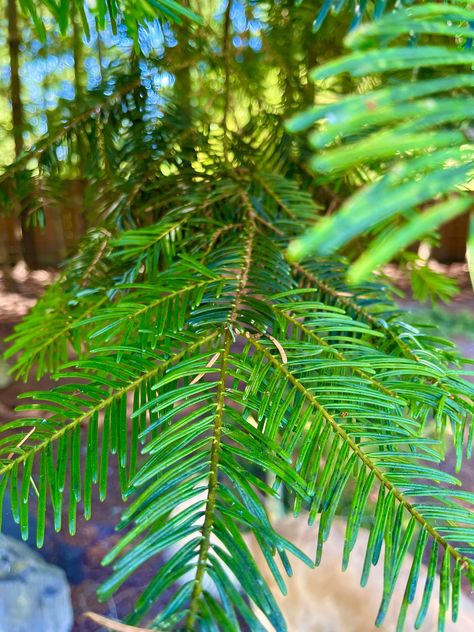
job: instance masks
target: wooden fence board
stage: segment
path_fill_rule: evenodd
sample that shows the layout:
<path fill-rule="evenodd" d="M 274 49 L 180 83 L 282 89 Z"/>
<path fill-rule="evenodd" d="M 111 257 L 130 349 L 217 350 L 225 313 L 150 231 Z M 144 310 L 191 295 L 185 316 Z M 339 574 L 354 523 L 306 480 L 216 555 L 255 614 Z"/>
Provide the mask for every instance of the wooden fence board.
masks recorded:
<path fill-rule="evenodd" d="M 63 197 L 64 201 L 62 205 L 49 205 L 44 209 L 45 221 L 45 228 L 36 227 L 33 231 L 34 246 L 38 267 L 54 267 L 61 263 L 73 250 L 85 229 L 85 224 L 82 209 L 85 182 L 81 180 L 64 181 L 65 193 Z M 21 259 L 21 233 L 18 223 L 14 218 L 0 215 L 0 265 L 13 265 Z"/>

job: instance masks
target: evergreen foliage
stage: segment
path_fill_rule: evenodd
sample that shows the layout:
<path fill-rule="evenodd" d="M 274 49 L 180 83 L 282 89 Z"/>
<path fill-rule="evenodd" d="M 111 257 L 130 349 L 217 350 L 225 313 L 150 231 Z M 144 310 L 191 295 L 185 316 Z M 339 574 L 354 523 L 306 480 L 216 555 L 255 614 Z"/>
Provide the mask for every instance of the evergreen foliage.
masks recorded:
<path fill-rule="evenodd" d="M 474 170 L 474 135 L 472 126 L 473 88 L 472 8 L 467 1 L 445 3 L 421 3 L 364 25 L 346 37 L 346 43 L 353 52 L 314 69 L 310 77 L 316 81 L 336 78 L 341 72 L 372 79 L 371 89 L 360 94 L 351 94 L 322 105 L 317 105 L 297 116 L 289 124 L 289 129 L 300 130 L 321 119 L 326 120 L 326 126 L 313 132 L 309 143 L 320 152 L 312 160 L 313 169 L 324 173 L 339 174 L 356 167 L 364 170 L 369 184 L 352 195 L 331 218 L 326 218 L 292 244 L 290 251 L 293 257 L 298 258 L 312 252 L 325 255 L 347 244 L 355 237 L 376 228 L 375 240 L 352 267 L 349 276 L 355 282 L 366 277 L 378 266 L 391 260 L 399 251 L 436 228 L 444 222 L 464 212 L 471 206 L 470 187 Z M 431 208 L 422 214 L 412 210 L 428 202 Z M 374 178 L 369 169 L 380 175 L 381 167 L 384 175 Z"/>
<path fill-rule="evenodd" d="M 110 458 L 115 458 L 126 507 L 119 525 L 125 535 L 104 560 L 113 569 L 99 596 L 107 600 L 140 565 L 171 546 L 173 554 L 144 590 L 128 620 L 139 624 L 162 595 L 170 595 L 164 607 L 148 626 L 157 629 L 220 630 L 261 629 L 251 605 L 264 612 L 276 630 L 287 629 L 270 591 L 264 583 L 241 534 L 252 531 L 281 590 L 285 583 L 273 559 L 278 556 L 290 574 L 289 552 L 317 565 L 342 497 L 351 493 L 342 563 L 347 566 L 363 519 L 371 523 L 362 584 L 384 548 L 384 595 L 377 621 L 382 622 L 405 554 L 412 550 L 414 559 L 399 619 L 400 631 L 417 588 L 425 597 L 417 619 L 421 625 L 431 598 L 434 577 L 440 568 L 439 630 L 443 630 L 447 610 L 456 620 L 462 576 L 474 582 L 473 494 L 462 490 L 456 477 L 441 469 L 446 442 L 454 446 L 458 471 L 471 454 L 474 433 L 472 385 L 463 378 L 462 359 L 451 343 L 406 323 L 393 300 L 392 288 L 383 278 L 366 274 L 396 253 L 392 248 L 379 257 L 373 244 L 351 268 L 358 246 L 373 239 L 368 230 L 381 225 L 374 244 L 394 233 L 398 251 L 446 218 L 467 210 L 468 197 L 452 193 L 472 174 L 472 148 L 468 143 L 472 50 L 465 43 L 473 13 L 469 3 L 422 4 L 381 15 L 385 2 L 361 3 L 355 22 L 362 19 L 366 5 L 371 21 L 347 36 L 356 51 L 316 69 L 310 76 L 318 81 L 347 69 L 372 89 L 364 94 L 354 78 L 330 85 L 341 97 L 326 93 L 327 105 L 309 106 L 321 97 L 307 77 L 319 58 L 328 59 L 327 42 L 332 40 L 328 11 L 336 3 L 344 29 L 355 19 L 348 2 L 324 2 L 313 34 L 314 8 L 310 2 L 258 3 L 228 3 L 217 17 L 204 10 L 196 22 L 186 2 L 141 2 L 144 14 L 129 10 L 129 3 L 96 3 L 103 18 L 122 8 L 128 22 L 149 18 L 151 9 L 190 19 L 175 27 L 178 43 L 160 59 L 136 58 L 87 97 L 89 104 L 69 117 L 0 176 L 3 199 L 15 196 L 33 217 L 40 217 L 46 195 L 61 198 L 61 178 L 83 166 L 88 185 L 86 207 L 89 230 L 57 280 L 14 332 L 6 357 L 14 357 L 16 377 L 51 375 L 60 382 L 51 391 L 28 393 L 27 416 L 0 426 L 0 500 L 8 489 L 14 515 L 26 539 L 30 512 L 37 513 L 37 542 L 42 544 L 47 513 L 52 512 L 55 528 L 75 532 L 77 511 L 91 518 L 95 486 L 105 502 Z M 308 559 L 274 530 L 265 510 L 266 498 L 282 495 L 295 515 L 307 510 L 311 524 L 318 518 L 314 560 Z M 261 51 L 235 42 L 239 16 L 260 22 Z M 450 49 L 398 41 L 418 33 L 455 37 Z M 172 74 L 174 84 L 162 89 L 158 103 L 150 99 L 152 81 Z M 328 123 L 310 138 L 292 133 L 324 117 Z M 419 565 L 427 553 L 430 559 L 426 585 L 417 587 Z M 370 46 L 381 39 L 398 43 L 374 55 Z M 356 184 L 367 178 L 369 161 L 371 182 L 351 197 Z M 426 212 L 417 207 L 440 195 L 444 197 Z M 407 151 L 401 166 L 387 167 L 400 151 Z M 310 247 L 299 253 L 289 244 L 305 244 L 309 234 Z M 445 67 L 438 77 L 434 52 Z M 412 73 L 427 62 L 427 76 Z M 69 5 L 44 2 L 51 11 Z M 323 149 L 310 163 L 312 148 Z M 338 169 L 331 180 L 321 172 Z M 326 218 L 335 205 L 343 208 Z M 391 73 L 409 70 L 398 79 Z M 23 4 L 35 16 L 33 4 Z"/>

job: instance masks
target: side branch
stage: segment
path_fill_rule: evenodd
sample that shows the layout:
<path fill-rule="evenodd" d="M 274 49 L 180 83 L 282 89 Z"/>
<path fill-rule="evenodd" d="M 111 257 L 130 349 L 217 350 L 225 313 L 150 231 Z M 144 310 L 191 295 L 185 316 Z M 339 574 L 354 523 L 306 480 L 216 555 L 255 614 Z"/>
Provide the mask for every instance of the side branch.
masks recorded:
<path fill-rule="evenodd" d="M 233 327 L 238 319 L 238 314 L 241 304 L 243 295 L 248 282 L 249 274 L 252 261 L 254 243 L 256 228 L 253 213 L 249 213 L 249 219 L 247 225 L 247 239 L 245 249 L 243 266 L 241 270 L 231 312 L 228 319 L 229 324 Z"/>
<path fill-rule="evenodd" d="M 141 77 L 138 77 L 118 90 L 104 102 L 95 105 L 76 115 L 55 132 L 42 139 L 35 145 L 31 147 L 16 161 L 7 167 L 5 172 L 0 177 L 0 184 L 24 167 L 27 162 L 33 158 L 38 157 L 48 149 L 52 145 L 57 142 L 69 132 L 94 115 L 104 111 L 113 106 L 127 94 L 133 91 L 141 82 Z"/>
<path fill-rule="evenodd" d="M 410 349 L 391 329 L 384 326 L 379 319 L 374 316 L 367 310 L 358 304 L 348 296 L 343 295 L 323 281 L 322 281 L 300 264 L 293 264 L 293 270 L 301 276 L 305 278 L 321 291 L 335 299 L 342 306 L 353 310 L 365 320 L 369 324 L 377 330 L 382 331 L 393 339 L 395 343 L 399 346 L 406 358 L 420 361 L 419 356 Z"/>
<path fill-rule="evenodd" d="M 325 347 L 337 358 L 342 361 L 347 361 L 346 355 L 334 348 L 324 339 L 306 326 L 296 318 L 288 314 L 272 305 L 272 310 L 283 317 L 287 322 L 301 331 L 305 335 L 316 342 L 317 344 Z M 369 381 L 380 391 L 400 401 L 400 397 L 396 393 L 389 389 L 369 374 L 358 367 L 354 367 L 352 370 L 361 377 Z"/>
<path fill-rule="evenodd" d="M 27 446 L 24 452 L 15 458 L 0 466 L 0 477 L 7 474 L 17 465 L 28 460 L 32 456 L 43 451 L 50 445 L 59 440 L 61 436 L 85 422 L 95 414 L 101 412 L 113 403 L 117 399 L 141 385 L 145 381 L 179 361 L 188 354 L 198 349 L 216 338 L 220 332 L 214 332 L 211 334 L 203 337 L 198 340 L 170 358 L 142 375 L 100 402 L 91 408 L 62 426 L 51 434 L 48 438 L 33 446 Z M 33 426 L 35 420 L 31 420 Z"/>
<path fill-rule="evenodd" d="M 222 436 L 223 421 L 225 406 L 225 398 L 226 380 L 232 337 L 231 332 L 227 329 L 224 335 L 224 348 L 221 355 L 221 362 L 219 383 L 217 392 L 216 411 L 213 428 L 210 462 L 209 478 L 205 514 L 199 551 L 196 572 L 186 624 L 186 630 L 195 630 L 195 624 L 199 608 L 199 602 L 202 592 L 208 557 L 211 546 L 211 537 L 216 509 L 217 493 L 219 483 L 218 478 L 219 459 Z"/>
<path fill-rule="evenodd" d="M 338 423 L 335 419 L 318 400 L 290 371 L 287 367 L 283 364 L 261 344 L 246 331 L 243 335 L 258 351 L 264 355 L 267 359 L 305 398 L 322 416 L 336 434 L 348 445 L 350 449 L 375 476 L 379 481 L 410 514 L 423 529 L 460 564 L 462 569 L 471 564 L 469 560 L 462 555 L 435 529 L 427 521 L 386 476 L 384 472 L 377 467 L 370 457 L 366 455 L 360 447 Z"/>
<path fill-rule="evenodd" d="M 196 574 L 186 624 L 186 630 L 195 630 L 195 624 L 199 609 L 199 602 L 202 592 L 202 586 L 205 575 L 207 561 L 211 544 L 210 540 L 214 523 L 218 485 L 218 477 L 219 457 L 222 438 L 223 419 L 225 408 L 225 398 L 226 380 L 228 369 L 228 360 L 233 339 L 233 330 L 237 321 L 242 299 L 248 282 L 253 252 L 256 228 L 253 213 L 250 211 L 247 226 L 247 236 L 242 267 L 238 277 L 238 281 L 232 308 L 228 318 L 229 327 L 225 329 L 224 340 L 224 346 L 221 357 L 220 377 L 217 393 L 216 412 L 213 429 L 211 451 L 208 488 L 206 506 L 198 557 Z"/>

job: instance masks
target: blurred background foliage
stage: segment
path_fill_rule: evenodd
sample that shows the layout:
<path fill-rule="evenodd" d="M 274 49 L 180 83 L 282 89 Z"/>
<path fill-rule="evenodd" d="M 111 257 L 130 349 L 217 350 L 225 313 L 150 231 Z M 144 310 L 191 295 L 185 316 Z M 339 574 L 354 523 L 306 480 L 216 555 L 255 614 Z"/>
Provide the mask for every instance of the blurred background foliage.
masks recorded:
<path fill-rule="evenodd" d="M 0 261 L 12 263 L 22 256 L 30 266 L 60 262 L 70 251 L 78 236 L 94 220 L 81 200 L 92 183 L 98 181 L 105 162 L 96 156 L 107 137 L 108 109 L 123 107 L 125 92 L 146 102 L 148 120 L 157 120 L 181 90 L 182 113 L 212 128 L 212 117 L 219 117 L 226 91 L 232 95 L 232 115 L 227 124 L 233 134 L 249 130 L 258 111 L 289 120 L 289 129 L 300 131 L 319 118 L 321 122 L 306 143 L 303 133 L 289 142 L 298 145 L 299 159 L 327 216 L 331 216 L 290 246 L 290 253 L 298 259 L 311 251 L 324 255 L 338 248 L 356 262 L 349 275 L 355 280 L 366 276 L 375 268 L 395 258 L 414 280 L 415 294 L 423 299 L 421 287 L 428 288 L 428 296 L 451 297 L 449 283 L 425 268 L 415 251 L 421 238 L 440 262 L 464 261 L 468 231 L 469 199 L 455 199 L 451 194 L 461 184 L 466 186 L 472 175 L 472 143 L 459 149 L 455 140 L 457 125 L 468 134 L 472 86 L 467 79 L 456 88 L 455 77 L 464 71 L 458 66 L 426 67 L 415 72 L 418 83 L 443 76 L 455 86 L 431 115 L 438 140 L 452 147 L 438 152 L 441 166 L 436 174 L 422 162 L 419 173 L 429 177 L 403 200 L 403 209 L 385 211 L 382 202 L 393 198 L 393 189 L 381 189 L 391 172 L 389 166 L 400 162 L 398 126 L 408 116 L 420 116 L 427 101 L 405 102 L 397 120 L 386 106 L 375 126 L 371 108 L 362 116 L 357 108 L 386 86 L 410 85 L 415 71 L 409 67 L 396 74 L 390 64 L 391 46 L 404 44 L 422 51 L 423 37 L 439 46 L 451 38 L 464 45 L 465 64 L 469 66 L 471 39 L 462 19 L 470 14 L 462 1 L 452 10 L 427 3 L 404 23 L 403 17 L 380 21 L 381 15 L 408 3 L 374 2 L 353 3 L 329 0 L 324 2 L 235 0 L 230 9 L 231 36 L 229 86 L 223 84 L 220 64 L 221 44 L 218 30 L 227 4 L 211 0 L 200 2 L 81 2 L 73 0 L 33 2 L 8 0 L 0 31 L 0 137 L 5 177 L 0 177 L 0 193 L 3 211 L 20 217 L 21 230 L 9 221 L 0 244 Z M 29 161 L 30 175 L 38 175 L 37 169 L 49 174 L 38 203 L 30 201 L 31 188 L 24 183 L 27 196 L 13 209 L 9 164 L 40 142 Z M 55 230 L 64 233 L 56 247 L 57 259 L 43 255 L 57 239 L 42 236 L 32 226 L 44 227 L 47 215 L 54 215 Z M 382 47 L 377 63 L 384 64 L 387 84 L 377 67 L 364 71 L 356 55 Z M 462 151 L 463 173 L 451 183 L 447 162 L 455 165 Z M 12 54 L 18 56 L 18 94 L 12 96 Z M 413 135 L 421 127 L 415 120 L 407 132 L 405 160 L 412 150 Z M 366 143 L 382 131 L 387 135 L 381 160 L 380 150 Z M 347 45 L 353 49 L 351 72 L 339 73 L 337 60 L 343 70 Z M 444 178 L 444 197 L 428 188 L 428 179 L 437 189 Z M 445 31 L 442 26 L 451 16 L 462 20 Z M 332 122 L 331 107 L 345 122 L 343 126 Z M 70 183 L 64 187 L 54 183 L 53 172 Z M 360 208 L 371 207 L 362 227 Z M 448 233 L 441 231 L 441 245 L 437 227 L 448 222 Z M 16 54 L 9 25 L 12 20 L 17 44 Z M 439 130 L 439 124 L 455 126 L 451 131 Z M 374 183 L 385 170 L 386 174 L 371 193 Z M 415 152 L 431 152 L 432 144 Z M 23 244 L 17 244 L 20 231 L 24 232 Z M 310 161 L 314 148 L 318 148 L 318 157 Z M 216 144 L 223 142 L 218 133 L 214 133 Z M 405 165 L 416 169 L 416 160 Z M 58 139 L 53 151 L 50 141 Z M 8 12 L 15 7 L 14 19 Z M 428 208 L 435 199 L 439 204 Z"/>

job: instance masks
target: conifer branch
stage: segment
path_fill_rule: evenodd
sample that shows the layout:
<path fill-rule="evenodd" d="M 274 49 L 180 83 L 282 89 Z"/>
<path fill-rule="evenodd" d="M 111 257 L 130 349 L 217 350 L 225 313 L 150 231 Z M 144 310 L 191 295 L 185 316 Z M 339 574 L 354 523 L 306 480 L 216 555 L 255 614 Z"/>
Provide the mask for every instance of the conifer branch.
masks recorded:
<path fill-rule="evenodd" d="M 199 349 L 203 346 L 211 342 L 218 336 L 219 332 L 214 332 L 202 337 L 195 342 L 143 374 L 106 398 L 82 414 L 63 424 L 58 430 L 54 430 L 48 438 L 35 445 L 26 447 L 21 454 L 8 462 L 0 466 L 0 477 L 9 473 L 13 468 L 26 461 L 33 456 L 44 451 L 49 446 L 59 440 L 66 432 L 70 431 L 83 424 L 96 414 L 106 409 L 114 402 L 119 400 L 128 393 L 132 392 L 145 382 L 179 361 L 188 354 Z"/>
<path fill-rule="evenodd" d="M 430 534 L 435 541 L 449 553 L 452 558 L 459 562 L 462 568 L 468 568 L 471 564 L 470 560 L 462 555 L 426 520 L 389 479 L 362 450 L 359 446 L 338 423 L 335 419 L 318 400 L 290 371 L 287 366 L 282 363 L 252 336 L 248 332 L 244 332 L 245 337 L 260 353 L 264 355 L 273 366 L 292 384 L 298 389 L 309 403 L 320 413 L 336 434 L 340 436 L 343 441 L 367 468 L 372 471 L 381 484 L 388 490 L 416 521 L 420 526 Z"/>

